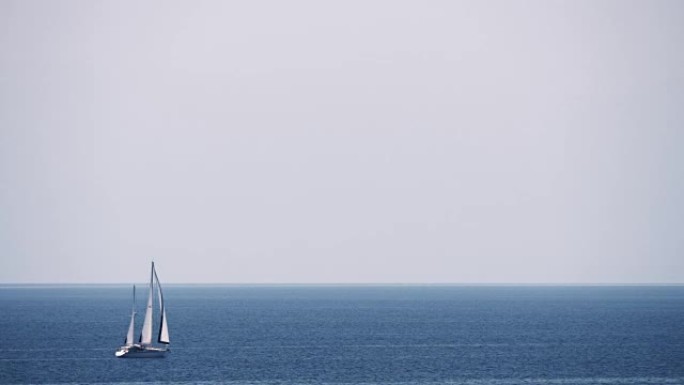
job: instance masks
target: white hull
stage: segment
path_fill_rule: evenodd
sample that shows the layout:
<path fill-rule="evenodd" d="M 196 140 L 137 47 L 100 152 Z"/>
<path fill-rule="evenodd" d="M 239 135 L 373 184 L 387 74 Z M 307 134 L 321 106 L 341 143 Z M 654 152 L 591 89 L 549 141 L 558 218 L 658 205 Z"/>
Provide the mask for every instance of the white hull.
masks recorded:
<path fill-rule="evenodd" d="M 168 351 L 167 349 L 163 348 L 158 348 L 149 346 L 141 347 L 137 345 L 132 346 L 123 346 L 118 349 L 115 353 L 115 357 L 126 358 L 163 358 Z"/>

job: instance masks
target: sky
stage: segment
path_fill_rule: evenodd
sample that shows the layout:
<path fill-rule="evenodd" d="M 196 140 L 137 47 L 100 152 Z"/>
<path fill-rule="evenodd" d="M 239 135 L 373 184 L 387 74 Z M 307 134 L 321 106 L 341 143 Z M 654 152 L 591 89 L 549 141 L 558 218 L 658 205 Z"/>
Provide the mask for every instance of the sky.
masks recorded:
<path fill-rule="evenodd" d="M 684 283 L 684 1 L 577 0 L 477 1 L 342 1 L 260 1 L 0 0 L 0 283 L 144 283 L 153 259 L 164 283 Z"/>

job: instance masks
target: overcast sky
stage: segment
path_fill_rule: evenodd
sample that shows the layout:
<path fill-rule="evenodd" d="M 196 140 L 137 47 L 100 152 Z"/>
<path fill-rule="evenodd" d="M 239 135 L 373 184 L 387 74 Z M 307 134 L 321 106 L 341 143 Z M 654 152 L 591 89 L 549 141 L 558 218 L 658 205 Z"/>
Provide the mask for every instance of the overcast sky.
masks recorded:
<path fill-rule="evenodd" d="M 432 283 L 590 283 L 684 282 L 684 1 L 396 1 L 121 1 L 0 1 L 0 282 L 142 282 L 147 278 L 149 260 L 155 259 L 162 282 L 283 283 L 379 282 Z"/>

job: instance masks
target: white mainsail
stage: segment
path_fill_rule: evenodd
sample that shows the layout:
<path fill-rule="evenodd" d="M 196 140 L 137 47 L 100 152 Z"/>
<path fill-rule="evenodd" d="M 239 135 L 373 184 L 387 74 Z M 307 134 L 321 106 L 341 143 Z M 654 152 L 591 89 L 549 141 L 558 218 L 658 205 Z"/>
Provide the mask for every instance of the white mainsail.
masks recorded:
<path fill-rule="evenodd" d="M 152 332 L 153 326 L 152 322 L 153 314 L 153 296 L 154 270 L 154 262 L 152 262 L 152 269 L 151 273 L 147 305 L 143 325 L 140 338 L 140 345 L 148 345 L 152 343 Z"/>
<path fill-rule="evenodd" d="M 134 344 L 134 340 L 135 320 L 135 286 L 133 286 L 133 304 L 130 322 L 126 338 L 125 343 L 126 346 L 130 346 Z"/>
<path fill-rule="evenodd" d="M 170 344 L 165 308 L 162 290 L 158 277 L 154 269 L 154 276 L 157 287 L 161 317 L 159 329 L 158 342 L 166 344 Z"/>

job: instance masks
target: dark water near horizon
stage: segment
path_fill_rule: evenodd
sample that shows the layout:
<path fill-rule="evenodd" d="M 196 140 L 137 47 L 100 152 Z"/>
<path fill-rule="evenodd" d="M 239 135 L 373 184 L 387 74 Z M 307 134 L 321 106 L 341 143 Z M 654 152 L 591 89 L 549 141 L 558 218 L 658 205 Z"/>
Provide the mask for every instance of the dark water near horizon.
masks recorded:
<path fill-rule="evenodd" d="M 684 287 L 583 287 L 341 286 L 170 286 L 165 288 L 172 352 L 164 359 L 116 359 L 112 353 L 123 341 L 129 319 L 130 287 L 85 286 L 81 287 L 0 287 L 0 384 L 172 383 L 181 384 L 452 384 L 684 384 Z M 138 308 L 141 312 L 144 299 L 138 298 Z M 138 315 L 138 331 L 143 318 Z"/>

